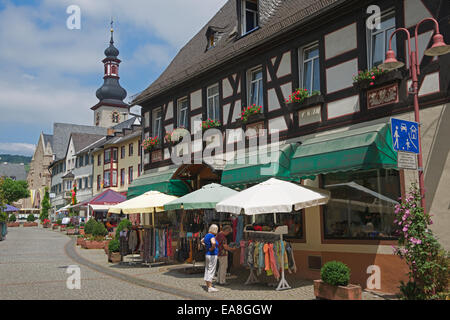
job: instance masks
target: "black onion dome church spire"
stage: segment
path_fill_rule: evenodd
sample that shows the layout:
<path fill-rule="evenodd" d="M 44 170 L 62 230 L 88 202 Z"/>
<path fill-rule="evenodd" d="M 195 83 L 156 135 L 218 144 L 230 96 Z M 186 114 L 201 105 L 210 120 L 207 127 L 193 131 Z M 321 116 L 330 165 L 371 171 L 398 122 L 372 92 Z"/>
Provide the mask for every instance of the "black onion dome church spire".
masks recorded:
<path fill-rule="evenodd" d="M 119 50 L 114 45 L 113 32 L 114 34 L 113 23 L 111 20 L 111 38 L 109 47 L 104 52 L 106 58 L 102 61 L 104 64 L 104 84 L 96 92 L 96 97 L 100 100 L 98 104 L 91 109 L 95 110 L 101 106 L 109 106 L 129 108 L 129 105 L 122 101 L 127 97 L 127 91 L 123 88 L 121 86 L 119 82 L 119 65 L 122 61 L 117 58 L 119 54 Z"/>

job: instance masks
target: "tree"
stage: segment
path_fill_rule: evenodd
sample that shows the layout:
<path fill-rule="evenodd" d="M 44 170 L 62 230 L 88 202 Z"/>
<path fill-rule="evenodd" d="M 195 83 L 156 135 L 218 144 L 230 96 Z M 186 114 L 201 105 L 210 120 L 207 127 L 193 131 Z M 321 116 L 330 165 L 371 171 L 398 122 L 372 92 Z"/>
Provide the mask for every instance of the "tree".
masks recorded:
<path fill-rule="evenodd" d="M 9 178 L 0 180 L 0 197 L 4 204 L 11 204 L 21 199 L 29 197 L 28 183 L 25 181 L 16 181 Z"/>
<path fill-rule="evenodd" d="M 39 218 L 42 223 L 45 219 L 48 219 L 48 211 L 49 211 L 51 207 L 49 199 L 49 194 L 47 186 L 45 189 L 45 194 L 43 199 L 41 203 L 41 213 Z"/>

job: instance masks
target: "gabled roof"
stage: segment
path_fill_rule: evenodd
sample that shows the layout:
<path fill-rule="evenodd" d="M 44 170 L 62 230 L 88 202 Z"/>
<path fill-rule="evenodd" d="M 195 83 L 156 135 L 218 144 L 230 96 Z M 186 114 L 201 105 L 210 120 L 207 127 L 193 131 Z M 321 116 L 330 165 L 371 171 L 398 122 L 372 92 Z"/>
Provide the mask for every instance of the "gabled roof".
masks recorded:
<path fill-rule="evenodd" d="M 104 137 L 104 135 L 87 134 L 83 133 L 72 133 L 71 138 L 72 136 L 73 145 L 74 143 L 75 154 L 79 152 L 86 147 L 90 145 Z"/>
<path fill-rule="evenodd" d="M 9 178 L 14 177 L 17 181 L 22 180 L 26 180 L 27 176 L 24 164 L 8 163 L 0 163 L 0 177 L 7 177 Z"/>
<path fill-rule="evenodd" d="M 100 135 L 107 135 L 107 128 L 91 126 L 79 125 L 63 123 L 54 123 L 53 134 L 53 151 L 55 155 L 55 160 L 64 159 L 71 134 L 74 133 L 84 133 Z"/>
<path fill-rule="evenodd" d="M 259 0 L 260 20 L 260 25 L 258 29 L 242 37 L 238 35 L 238 14 L 235 0 L 229 0 L 219 11 L 178 53 L 159 78 L 133 100 L 132 105 L 137 105 L 191 79 L 196 76 L 213 68 L 223 64 L 239 55 L 244 53 L 257 46 L 262 44 L 302 22 L 312 18 L 325 10 L 345 0 Z M 220 28 L 224 34 L 217 42 L 213 49 L 205 50 L 207 43 L 206 32 L 210 26 Z"/>
<path fill-rule="evenodd" d="M 79 206 L 88 205 L 86 204 L 93 205 L 112 205 L 120 203 L 126 200 L 125 196 L 117 192 L 110 189 L 107 189 L 100 194 L 94 197 L 79 204 L 77 205 Z"/>

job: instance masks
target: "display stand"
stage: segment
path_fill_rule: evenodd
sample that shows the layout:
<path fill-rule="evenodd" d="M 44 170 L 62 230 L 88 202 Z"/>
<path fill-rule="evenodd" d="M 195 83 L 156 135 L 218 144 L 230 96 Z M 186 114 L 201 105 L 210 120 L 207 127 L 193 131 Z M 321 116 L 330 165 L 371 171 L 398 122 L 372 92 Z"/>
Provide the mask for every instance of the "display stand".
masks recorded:
<path fill-rule="evenodd" d="M 270 236 L 279 236 L 281 242 L 283 242 L 283 235 L 288 234 L 288 226 L 279 226 L 273 231 L 259 231 L 245 230 L 243 231 L 249 234 L 255 234 L 263 236 L 265 235 Z M 291 288 L 285 278 L 284 259 L 284 250 L 281 254 L 281 278 L 277 288 L 275 289 L 278 291 L 289 289 Z M 245 283 L 247 285 L 252 284 L 260 282 L 259 281 L 255 273 L 255 268 L 251 268 L 249 277 Z"/>

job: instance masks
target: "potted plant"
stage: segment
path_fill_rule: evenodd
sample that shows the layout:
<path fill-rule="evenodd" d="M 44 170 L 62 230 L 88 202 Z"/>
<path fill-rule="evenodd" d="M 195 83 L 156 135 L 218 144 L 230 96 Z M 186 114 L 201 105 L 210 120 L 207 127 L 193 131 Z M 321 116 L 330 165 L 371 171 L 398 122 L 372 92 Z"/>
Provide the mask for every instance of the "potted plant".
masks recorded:
<path fill-rule="evenodd" d="M 314 280 L 314 293 L 317 298 L 331 300 L 362 300 L 362 291 L 361 286 L 349 284 L 350 278 L 350 269 L 344 263 L 336 261 L 332 261 L 326 263 L 321 269 L 321 280 Z"/>
<path fill-rule="evenodd" d="M 84 242 L 83 247 L 87 249 L 104 249 L 106 242 L 105 237 L 108 233 L 105 227 L 102 222 L 98 222 L 91 218 L 85 225 L 85 232 L 87 237 Z"/>
<path fill-rule="evenodd" d="M 6 225 L 9 227 L 19 227 L 20 225 L 20 223 L 16 221 L 16 216 L 14 213 L 10 215 L 8 221 L 10 222 Z"/>
<path fill-rule="evenodd" d="M 158 146 L 160 145 L 160 139 L 157 137 L 150 137 L 146 139 L 142 142 L 142 146 L 146 151 L 150 151 L 152 150 Z"/>
<path fill-rule="evenodd" d="M 110 241 L 107 247 L 108 247 L 108 261 L 113 263 L 117 263 L 121 261 L 122 259 L 120 252 L 120 244 L 118 240 L 114 239 Z"/>
<path fill-rule="evenodd" d="M 35 222 L 36 218 L 35 218 L 34 214 L 29 214 L 27 218 L 27 222 L 24 223 L 24 227 L 35 227 L 39 225 L 36 223 Z"/>
<path fill-rule="evenodd" d="M 264 115 L 262 112 L 262 106 L 258 106 L 255 104 L 252 105 L 247 107 L 244 107 L 241 116 L 240 120 L 243 124 L 256 122 L 259 121 L 264 120 Z"/>
<path fill-rule="evenodd" d="M 290 95 L 286 102 L 287 106 L 290 111 L 295 111 L 302 108 L 302 109 L 310 106 L 321 105 L 324 103 L 324 99 L 320 92 L 321 91 L 314 91 L 310 92 L 309 89 L 299 88 Z"/>
<path fill-rule="evenodd" d="M 221 123 L 219 120 L 208 119 L 204 121 L 202 121 L 202 130 L 203 132 L 211 128 L 216 128 L 221 127 L 222 124 Z"/>

